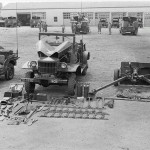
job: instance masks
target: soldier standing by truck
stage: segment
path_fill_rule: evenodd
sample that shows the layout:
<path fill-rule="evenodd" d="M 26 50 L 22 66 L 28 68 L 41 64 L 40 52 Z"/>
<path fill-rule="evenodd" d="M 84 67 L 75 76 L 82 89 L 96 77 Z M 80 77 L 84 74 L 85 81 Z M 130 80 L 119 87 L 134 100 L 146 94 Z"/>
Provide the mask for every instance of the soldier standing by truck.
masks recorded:
<path fill-rule="evenodd" d="M 47 32 L 47 26 L 46 22 L 43 22 L 42 26 L 43 30 L 43 32 Z"/>
<path fill-rule="evenodd" d="M 98 26 L 98 34 L 102 34 L 101 33 L 102 24 L 101 21 L 99 21 Z"/>

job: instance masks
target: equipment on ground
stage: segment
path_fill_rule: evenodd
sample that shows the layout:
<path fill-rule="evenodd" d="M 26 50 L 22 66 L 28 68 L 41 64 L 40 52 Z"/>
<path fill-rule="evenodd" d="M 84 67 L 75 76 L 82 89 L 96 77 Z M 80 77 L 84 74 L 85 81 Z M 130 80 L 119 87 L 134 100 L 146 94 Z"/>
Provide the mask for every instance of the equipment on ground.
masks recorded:
<path fill-rule="evenodd" d="M 119 18 L 113 18 L 112 21 L 112 27 L 117 28 L 119 28 Z"/>
<path fill-rule="evenodd" d="M 120 27 L 120 32 L 123 36 L 124 35 L 127 33 L 134 34 L 132 35 L 137 35 L 138 31 L 138 22 L 136 17 L 123 17 Z"/>
<path fill-rule="evenodd" d="M 31 20 L 30 21 L 30 26 L 31 28 L 36 27 L 37 27 L 39 22 L 41 21 L 40 17 L 33 16 Z"/>
<path fill-rule="evenodd" d="M 76 15 L 78 16 L 73 16 L 73 18 L 71 18 L 71 25 L 72 33 L 79 34 L 77 33 L 81 33 L 88 34 L 86 33 L 90 32 L 89 25 L 90 22 L 88 18 L 87 18 L 83 15 Z"/>
<path fill-rule="evenodd" d="M 68 93 L 69 95 L 73 95 L 75 94 L 76 82 L 76 76 L 81 75 L 86 75 L 86 74 L 88 67 L 88 61 L 90 58 L 90 53 L 86 51 L 86 46 L 81 39 L 79 44 L 75 40 L 75 34 L 55 33 L 39 33 L 39 41 L 37 44 L 37 48 L 39 59 L 40 60 L 28 62 L 29 61 L 24 64 L 22 68 L 30 70 L 25 74 L 25 78 L 21 78 L 23 79 L 21 80 L 25 82 L 25 89 L 27 93 L 33 93 L 35 88 L 35 84 L 38 84 L 47 87 L 50 85 L 68 85 Z M 42 35 L 45 38 L 41 38 Z"/>
<path fill-rule="evenodd" d="M 108 28 L 108 23 L 107 18 L 100 18 L 100 22 L 101 22 L 103 28 Z"/>
<path fill-rule="evenodd" d="M 18 57 L 18 53 L 19 52 L 15 53 L 11 50 L 7 50 L 0 46 L 0 75 L 5 75 L 5 79 L 7 80 L 11 80 L 14 76 L 14 66 L 16 66 Z"/>

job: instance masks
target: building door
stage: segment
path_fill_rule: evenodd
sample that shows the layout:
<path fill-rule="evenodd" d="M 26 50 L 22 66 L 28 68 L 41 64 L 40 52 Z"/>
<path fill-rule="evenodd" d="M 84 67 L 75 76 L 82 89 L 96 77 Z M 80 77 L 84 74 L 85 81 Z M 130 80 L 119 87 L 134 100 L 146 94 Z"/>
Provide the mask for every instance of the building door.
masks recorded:
<path fill-rule="evenodd" d="M 20 21 L 22 26 L 30 26 L 30 22 L 31 14 L 29 13 L 17 13 L 17 17 L 19 21 Z"/>
<path fill-rule="evenodd" d="M 150 12 L 146 12 L 148 13 L 145 13 L 144 18 L 144 27 L 150 27 Z"/>

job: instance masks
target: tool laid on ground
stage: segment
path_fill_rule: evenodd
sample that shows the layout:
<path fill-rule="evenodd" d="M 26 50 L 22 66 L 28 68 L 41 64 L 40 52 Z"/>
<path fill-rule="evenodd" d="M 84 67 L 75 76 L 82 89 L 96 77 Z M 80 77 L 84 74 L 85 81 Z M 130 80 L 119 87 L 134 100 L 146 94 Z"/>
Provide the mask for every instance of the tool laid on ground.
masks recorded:
<path fill-rule="evenodd" d="M 66 105 L 67 98 L 61 98 L 63 99 L 58 99 L 54 100 L 54 102 L 49 105 L 48 106 L 48 110 L 47 110 L 39 117 L 60 118 L 73 118 L 90 119 L 101 119 L 108 120 L 104 117 L 107 115 L 109 115 L 109 114 L 102 111 L 103 109 L 104 108 L 100 108 L 97 104 L 97 107 L 91 107 L 91 100 L 89 99 L 84 101 L 82 105 L 82 106 L 72 105 Z M 97 103 L 96 100 L 95 103 Z M 85 106 L 86 104 L 86 107 L 83 107 Z"/>

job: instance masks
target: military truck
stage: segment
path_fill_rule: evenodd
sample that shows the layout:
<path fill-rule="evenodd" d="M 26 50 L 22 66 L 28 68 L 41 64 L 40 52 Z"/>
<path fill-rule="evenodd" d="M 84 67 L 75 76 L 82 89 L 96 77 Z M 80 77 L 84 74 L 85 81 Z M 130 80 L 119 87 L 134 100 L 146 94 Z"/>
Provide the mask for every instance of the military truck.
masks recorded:
<path fill-rule="evenodd" d="M 112 21 L 112 27 L 117 28 L 119 28 L 119 18 L 113 18 Z"/>
<path fill-rule="evenodd" d="M 86 51 L 86 46 L 83 42 L 82 39 L 78 44 L 75 40 L 75 34 L 55 33 L 47 33 L 43 32 L 45 33 L 39 33 L 39 40 L 36 45 L 39 58 L 38 60 L 28 61 L 24 64 L 22 68 L 28 70 L 26 74 L 25 73 L 25 78 L 22 78 L 22 81 L 25 82 L 25 89 L 27 93 L 33 93 L 35 89 L 35 85 L 38 84 L 44 86 L 42 87 L 47 87 L 50 85 L 67 85 L 68 87 L 68 95 L 73 95 L 75 94 L 76 82 L 76 76 L 82 75 L 86 75 L 86 74 L 88 67 L 88 61 L 90 58 L 90 53 Z"/>
<path fill-rule="evenodd" d="M 14 27 L 19 26 L 20 27 L 21 26 L 21 22 L 19 20 L 18 21 L 16 17 L 11 17 L 13 16 L 6 18 L 5 21 L 5 27 Z"/>
<path fill-rule="evenodd" d="M 136 17 L 123 17 L 120 28 L 120 32 L 123 36 L 124 35 L 127 33 L 134 34 L 132 35 L 137 35 L 138 31 L 138 22 Z"/>
<path fill-rule="evenodd" d="M 40 18 L 41 17 L 33 16 L 32 15 L 32 19 L 30 21 L 30 26 L 31 28 L 36 27 L 38 27 L 38 23 L 41 21 Z"/>
<path fill-rule="evenodd" d="M 108 22 L 106 18 L 100 18 L 100 21 L 102 25 L 102 27 L 107 28 L 108 28 Z"/>
<path fill-rule="evenodd" d="M 8 50 L 4 49 L 1 45 L 0 48 L 0 75 L 5 75 L 5 79 L 7 80 L 11 80 L 14 76 L 14 67 L 17 63 L 17 59 L 19 58 L 18 55 L 18 53 L 13 53 L 13 52 L 12 50 Z"/>
<path fill-rule="evenodd" d="M 90 23 L 88 18 L 87 18 L 83 15 L 78 16 L 77 14 L 77 16 L 73 16 L 72 20 L 71 18 L 71 23 L 72 33 L 76 33 L 74 34 L 78 33 L 82 33 L 87 34 L 89 31 L 90 33 L 89 24 Z"/>

